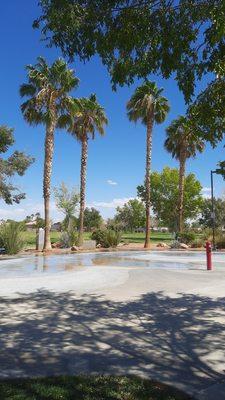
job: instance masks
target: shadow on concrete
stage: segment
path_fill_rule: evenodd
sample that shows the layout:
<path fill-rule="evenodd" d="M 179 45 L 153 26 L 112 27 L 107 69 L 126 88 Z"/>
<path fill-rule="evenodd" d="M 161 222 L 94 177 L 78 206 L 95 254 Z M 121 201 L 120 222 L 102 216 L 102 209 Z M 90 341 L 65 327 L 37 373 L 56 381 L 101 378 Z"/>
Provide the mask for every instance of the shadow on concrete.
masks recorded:
<path fill-rule="evenodd" d="M 124 303 L 107 300 L 103 297 L 94 295 L 76 297 L 70 292 L 60 294 L 44 291 L 40 291 L 27 295 L 21 295 L 15 299 L 0 298 L 0 377 L 5 377 L 69 375 L 95 373 L 120 375 L 131 374 L 149 378 L 173 385 L 190 393 L 194 393 L 203 389 L 224 378 L 223 365 L 225 357 L 225 298 L 214 300 L 209 298 L 183 294 L 178 298 L 171 298 L 160 293 L 151 293 L 129 302 Z"/>

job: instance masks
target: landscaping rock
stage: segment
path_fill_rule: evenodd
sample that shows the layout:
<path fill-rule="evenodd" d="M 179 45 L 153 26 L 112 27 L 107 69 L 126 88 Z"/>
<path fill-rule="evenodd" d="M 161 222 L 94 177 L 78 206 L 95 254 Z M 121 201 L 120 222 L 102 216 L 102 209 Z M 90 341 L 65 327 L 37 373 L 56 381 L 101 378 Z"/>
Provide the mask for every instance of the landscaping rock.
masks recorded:
<path fill-rule="evenodd" d="M 101 244 L 97 244 L 96 247 L 97 248 L 101 248 L 102 247 Z"/>
<path fill-rule="evenodd" d="M 75 252 L 79 250 L 80 249 L 76 246 L 72 246 L 71 248 L 72 249 L 70 250 Z"/>
<path fill-rule="evenodd" d="M 52 243 L 52 247 L 53 249 L 57 248 L 61 248 L 62 246 L 63 245 L 59 242 L 55 242 L 57 243 Z"/>
<path fill-rule="evenodd" d="M 180 248 L 183 249 L 189 249 L 189 246 L 187 244 L 181 243 L 180 244 Z"/>
<path fill-rule="evenodd" d="M 170 246 L 168 244 L 161 242 L 157 244 L 156 247 L 163 248 L 170 248 Z"/>

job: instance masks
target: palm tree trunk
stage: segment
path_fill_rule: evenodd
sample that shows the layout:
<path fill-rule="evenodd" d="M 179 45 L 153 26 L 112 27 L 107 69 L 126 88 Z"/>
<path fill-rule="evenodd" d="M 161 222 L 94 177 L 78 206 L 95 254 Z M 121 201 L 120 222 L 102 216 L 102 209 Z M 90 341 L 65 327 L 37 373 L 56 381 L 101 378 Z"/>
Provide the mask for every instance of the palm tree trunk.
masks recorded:
<path fill-rule="evenodd" d="M 185 175 L 185 168 L 186 160 L 185 156 L 182 151 L 180 158 L 179 177 L 179 192 L 178 211 L 178 232 L 181 233 L 183 232 L 183 213 L 184 195 Z"/>
<path fill-rule="evenodd" d="M 78 245 L 81 246 L 83 245 L 83 240 L 84 220 L 85 201 L 86 185 L 86 180 L 87 166 L 88 146 L 88 139 L 86 135 L 85 134 L 83 139 L 82 137 L 82 143 L 81 160 L 81 164 L 80 185 L 80 209 L 79 226 L 79 230 Z"/>
<path fill-rule="evenodd" d="M 150 179 L 151 165 L 152 145 L 152 135 L 153 123 L 153 119 L 152 115 L 149 115 L 147 122 L 147 127 L 146 148 L 146 175 L 145 179 L 146 191 L 146 228 L 145 241 L 144 248 L 150 248 L 150 196 Z"/>
<path fill-rule="evenodd" d="M 44 246 L 43 250 L 51 250 L 50 230 L 51 226 L 50 221 L 50 204 L 51 184 L 51 180 L 52 166 L 54 146 L 54 135 L 55 125 L 56 124 L 52 123 L 46 128 L 45 149 L 44 172 L 43 192 L 44 198 L 45 225 L 45 229 Z"/>

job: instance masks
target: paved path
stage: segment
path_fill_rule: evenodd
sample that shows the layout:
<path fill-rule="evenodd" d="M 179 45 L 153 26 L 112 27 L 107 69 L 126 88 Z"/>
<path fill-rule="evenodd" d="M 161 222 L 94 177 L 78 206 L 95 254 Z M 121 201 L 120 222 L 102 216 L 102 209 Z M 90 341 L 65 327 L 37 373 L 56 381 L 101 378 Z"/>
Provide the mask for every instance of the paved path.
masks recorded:
<path fill-rule="evenodd" d="M 174 385 L 201 400 L 225 400 L 224 378 L 225 360 L 225 266 L 211 273 L 200 269 L 154 269 L 143 267 L 106 267 L 97 265 L 91 269 L 83 269 L 69 274 L 47 275 L 36 279 L 35 284 L 32 278 L 1 279 L 0 294 L 0 376 L 5 377 L 89 373 L 134 374 L 158 380 L 168 384 Z"/>

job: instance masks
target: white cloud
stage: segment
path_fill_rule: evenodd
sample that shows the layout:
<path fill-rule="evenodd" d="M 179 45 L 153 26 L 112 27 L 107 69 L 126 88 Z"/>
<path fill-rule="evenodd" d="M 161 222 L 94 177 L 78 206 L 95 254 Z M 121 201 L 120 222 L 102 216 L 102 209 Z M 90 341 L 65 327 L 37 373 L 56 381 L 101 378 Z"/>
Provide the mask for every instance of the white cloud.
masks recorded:
<path fill-rule="evenodd" d="M 113 217 L 115 213 L 116 208 L 122 206 L 130 200 L 134 199 L 134 197 L 125 197 L 123 198 L 114 198 L 113 200 L 106 202 L 108 201 L 94 201 L 86 206 L 89 207 L 93 207 L 99 210 L 105 219 Z"/>
<path fill-rule="evenodd" d="M 210 198 L 211 194 L 211 188 L 209 187 L 203 187 L 202 190 L 202 194 L 204 198 Z"/>
<path fill-rule="evenodd" d="M 3 203 L 1 204 L 0 213 L 0 219 L 11 219 L 18 220 L 18 221 L 22 220 L 28 215 L 35 214 L 36 212 L 40 212 L 43 217 L 44 213 L 44 206 L 43 202 L 32 202 L 29 198 L 29 201 L 24 201 L 23 203 L 22 201 L 20 205 L 13 204 L 15 205 L 7 205 Z M 54 201 L 53 200 L 50 204 L 50 209 L 51 219 L 54 221 L 62 220 L 64 215 L 60 212 L 59 212 Z"/>
<path fill-rule="evenodd" d="M 113 209 L 119 206 L 122 206 L 130 200 L 134 198 L 116 198 L 108 202 L 101 202 L 94 201 L 90 206 L 94 207 L 103 208 L 111 208 Z"/>
<path fill-rule="evenodd" d="M 113 182 L 110 178 L 108 181 L 107 179 L 107 183 L 110 185 L 117 185 L 118 183 L 114 181 Z"/>

